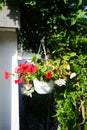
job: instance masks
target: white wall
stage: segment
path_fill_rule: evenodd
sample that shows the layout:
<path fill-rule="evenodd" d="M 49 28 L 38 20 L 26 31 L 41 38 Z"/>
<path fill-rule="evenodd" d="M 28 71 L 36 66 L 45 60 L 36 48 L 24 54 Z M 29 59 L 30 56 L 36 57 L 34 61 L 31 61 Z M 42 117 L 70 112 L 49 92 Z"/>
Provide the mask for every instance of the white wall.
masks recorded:
<path fill-rule="evenodd" d="M 13 72 L 15 68 L 17 65 L 17 38 L 16 33 L 15 31 L 11 32 L 7 31 L 8 32 L 4 31 L 1 31 L 0 34 L 0 130 L 19 130 L 19 103 L 18 86 L 14 83 L 14 79 L 12 78 L 8 80 L 5 80 L 3 75 L 5 70 L 6 71 Z"/>

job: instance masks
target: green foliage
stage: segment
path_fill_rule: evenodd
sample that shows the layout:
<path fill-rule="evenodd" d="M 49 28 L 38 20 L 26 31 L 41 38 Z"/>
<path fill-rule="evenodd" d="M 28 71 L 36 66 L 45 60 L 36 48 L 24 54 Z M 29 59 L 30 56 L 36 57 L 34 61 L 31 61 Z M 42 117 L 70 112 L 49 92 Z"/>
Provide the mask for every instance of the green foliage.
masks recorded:
<path fill-rule="evenodd" d="M 6 5 L 6 0 L 0 0 L 0 10 L 2 10 L 2 7 Z"/>
<path fill-rule="evenodd" d="M 22 19 L 23 23 L 22 24 L 23 27 L 21 31 L 22 31 L 20 39 L 20 43 L 22 43 L 23 44 L 25 49 L 32 48 L 32 50 L 37 52 L 39 44 L 40 44 L 40 40 L 44 35 L 45 37 L 45 41 L 46 49 L 47 53 L 56 59 L 58 57 L 67 59 L 71 66 L 72 70 L 76 72 L 77 73 L 77 77 L 71 80 L 72 81 L 69 80 L 66 86 L 58 88 L 55 87 L 55 90 L 54 95 L 55 101 L 58 106 L 59 107 L 55 110 L 56 112 L 56 116 L 60 124 L 61 128 L 61 130 L 78 130 L 83 127 L 85 118 L 87 118 L 85 112 L 86 114 L 87 100 L 87 90 L 86 85 L 87 87 L 87 80 L 86 82 L 87 76 L 87 37 L 86 33 L 87 29 L 87 21 L 85 17 L 85 16 L 87 12 L 85 9 L 84 11 L 85 1 L 80 0 L 76 1 L 69 0 L 71 1 L 62 0 L 58 1 L 55 0 L 50 2 L 51 1 L 27 1 L 26 6 L 24 6 L 25 10 L 26 11 L 22 10 L 22 13 L 27 13 L 27 15 L 25 19 L 24 20 L 23 14 Z M 35 48 L 32 47 L 35 46 Z M 83 104 L 81 103 L 84 102 Z"/>
<path fill-rule="evenodd" d="M 70 60 L 71 65 L 73 69 L 74 70 L 75 70 L 77 74 L 77 78 L 76 78 L 73 80 L 68 82 L 66 88 L 59 88 L 59 90 L 56 89 L 55 100 L 58 106 L 58 109 L 56 111 L 56 115 L 55 115 L 58 119 L 61 125 L 61 130 L 65 130 L 64 129 L 68 130 L 72 129 L 73 130 L 79 130 L 79 129 L 78 125 L 85 120 L 85 119 L 87 115 L 85 114 L 87 110 L 86 111 L 87 103 L 87 79 L 86 81 L 87 77 L 87 57 L 86 55 L 82 55 L 82 54 L 78 56 L 76 56 L 73 52 L 73 54 Z M 83 124 L 79 126 L 82 127 L 84 123 Z M 81 103 L 84 102 L 83 104 Z M 85 126 L 86 128 L 86 125 Z"/>
<path fill-rule="evenodd" d="M 23 44 L 24 49 L 26 50 L 31 48 L 32 50 L 32 51 L 36 52 L 38 51 L 38 47 L 43 36 L 47 37 L 46 38 L 46 43 L 45 41 L 46 46 L 48 49 L 48 51 L 56 50 L 59 50 L 57 49 L 55 44 L 54 47 L 51 42 L 51 38 L 52 39 L 54 43 L 56 41 L 58 45 L 60 41 L 61 39 L 58 38 L 61 37 L 62 39 L 63 44 L 65 43 L 63 42 L 67 40 L 72 37 L 69 37 L 67 36 L 71 33 L 72 30 L 72 36 L 75 31 L 78 32 L 80 32 L 79 27 L 78 27 L 78 31 L 77 30 L 75 27 L 78 23 L 79 26 L 81 25 L 82 25 L 81 20 L 84 16 L 85 15 L 85 11 L 82 9 L 80 9 L 84 7 L 78 7 L 79 0 L 78 3 L 74 1 L 70 1 L 66 2 L 62 0 L 57 1 L 55 0 L 50 2 L 45 0 L 46 1 L 40 1 L 32 0 L 28 0 L 23 2 L 27 4 L 24 5 L 22 2 L 21 7 L 21 26 L 22 26 L 20 35 L 19 40 L 20 44 Z M 48 43 L 49 42 L 51 43 L 50 46 L 50 48 Z M 64 36 L 62 36 L 63 34 L 64 32 Z M 58 34 L 59 35 L 61 36 L 58 37 Z M 84 30 L 81 31 L 84 32 Z M 66 39 L 67 37 L 68 37 L 68 39 Z M 34 45 L 35 47 L 35 48 L 33 47 Z M 25 16 L 26 13 L 26 18 Z M 57 36 L 57 39 L 54 38 L 56 38 Z M 68 47 L 68 42 L 67 45 Z M 73 5 L 75 6 L 72 6 Z M 85 23 L 86 25 L 86 22 Z M 49 41 L 48 40 L 49 38 Z"/>

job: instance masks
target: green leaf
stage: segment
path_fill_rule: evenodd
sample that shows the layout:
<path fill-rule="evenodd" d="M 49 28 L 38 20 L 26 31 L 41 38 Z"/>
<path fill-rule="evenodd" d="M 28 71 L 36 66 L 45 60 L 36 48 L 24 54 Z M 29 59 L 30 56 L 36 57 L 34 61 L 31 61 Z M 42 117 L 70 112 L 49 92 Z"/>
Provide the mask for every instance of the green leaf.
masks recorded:
<path fill-rule="evenodd" d="M 63 59 L 68 60 L 69 60 L 70 56 L 63 56 Z"/>
<path fill-rule="evenodd" d="M 64 0 L 65 5 L 67 2 L 68 1 Z"/>
<path fill-rule="evenodd" d="M 82 0 L 79 0 L 78 2 L 78 6 L 80 6 L 82 4 Z"/>
<path fill-rule="evenodd" d="M 60 18 L 65 21 L 66 19 L 66 18 L 62 13 L 60 17 Z"/>
<path fill-rule="evenodd" d="M 75 25 L 76 21 L 76 18 L 71 18 L 71 25 Z"/>
<path fill-rule="evenodd" d="M 77 12 L 77 19 L 84 18 L 84 17 L 86 13 L 85 11 L 79 10 Z"/>
<path fill-rule="evenodd" d="M 76 54 L 77 53 L 73 52 L 71 53 L 70 54 L 71 58 L 72 57 L 76 56 Z"/>

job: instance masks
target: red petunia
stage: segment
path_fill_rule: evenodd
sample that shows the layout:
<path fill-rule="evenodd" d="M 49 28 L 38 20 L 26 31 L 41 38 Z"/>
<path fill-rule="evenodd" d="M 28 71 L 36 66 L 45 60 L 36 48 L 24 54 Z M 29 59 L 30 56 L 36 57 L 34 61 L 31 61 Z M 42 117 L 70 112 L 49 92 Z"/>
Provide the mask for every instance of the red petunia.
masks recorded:
<path fill-rule="evenodd" d="M 30 64 L 27 69 L 28 69 L 28 71 L 32 74 L 33 74 L 37 72 L 37 68 L 34 64 Z"/>
<path fill-rule="evenodd" d="M 5 73 L 4 71 L 4 77 L 5 79 L 9 79 L 10 77 L 10 73 L 6 71 Z"/>
<path fill-rule="evenodd" d="M 51 72 L 47 72 L 46 75 L 47 78 L 50 79 L 54 76 L 52 74 Z"/>
<path fill-rule="evenodd" d="M 17 67 L 15 72 L 19 74 L 19 73 L 23 73 L 24 74 L 28 72 L 31 72 L 29 73 L 34 74 L 37 70 L 37 68 L 33 63 L 29 64 L 25 61 L 22 65 L 21 63 L 18 68 Z"/>
<path fill-rule="evenodd" d="M 17 80 L 15 80 L 15 83 L 18 84 L 24 83 L 24 77 L 22 76 Z"/>
<path fill-rule="evenodd" d="M 24 63 L 20 64 L 19 63 L 18 69 L 17 67 L 15 72 L 19 74 L 20 73 L 26 73 L 26 71 L 24 71 L 28 68 L 28 64 L 26 60 Z"/>

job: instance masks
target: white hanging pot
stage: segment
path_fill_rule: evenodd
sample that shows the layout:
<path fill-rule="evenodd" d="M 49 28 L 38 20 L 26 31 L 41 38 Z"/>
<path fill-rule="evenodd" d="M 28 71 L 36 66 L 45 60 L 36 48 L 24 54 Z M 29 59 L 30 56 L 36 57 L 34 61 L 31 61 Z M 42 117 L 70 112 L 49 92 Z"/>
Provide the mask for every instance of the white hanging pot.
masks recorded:
<path fill-rule="evenodd" d="M 52 92 L 54 86 L 54 82 L 51 80 L 48 82 L 40 81 L 36 79 L 34 79 L 33 82 L 35 91 L 39 94 L 47 94 Z"/>

